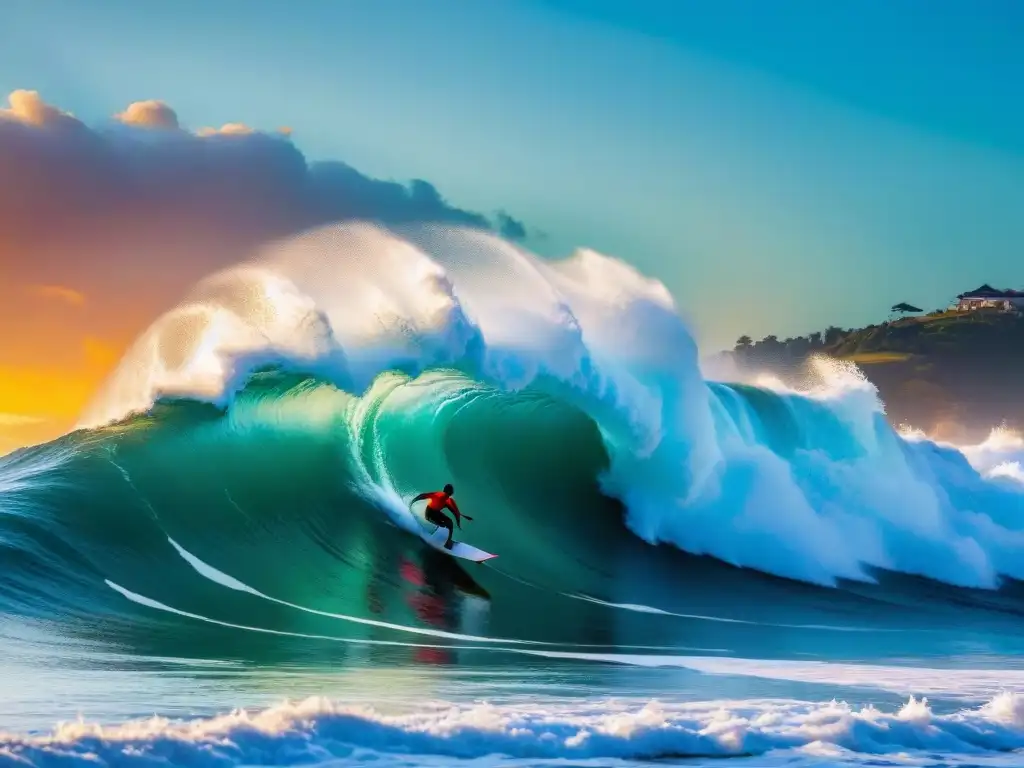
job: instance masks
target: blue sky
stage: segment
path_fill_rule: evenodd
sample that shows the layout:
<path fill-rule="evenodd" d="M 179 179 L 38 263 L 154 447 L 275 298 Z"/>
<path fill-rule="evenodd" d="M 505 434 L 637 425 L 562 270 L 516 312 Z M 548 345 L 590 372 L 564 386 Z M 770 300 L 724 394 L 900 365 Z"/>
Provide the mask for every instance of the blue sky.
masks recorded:
<path fill-rule="evenodd" d="M 240 121 L 264 130 L 289 125 L 297 145 L 314 159 L 341 158 L 370 176 L 429 179 L 455 204 L 475 210 L 505 208 L 548 236 L 528 244 L 551 256 L 585 245 L 628 260 L 667 283 L 708 348 L 729 344 L 741 333 L 791 335 L 834 324 L 853 326 L 883 319 L 889 306 L 901 300 L 931 308 L 982 282 L 1024 289 L 1024 4 L 1013 2 L 723 0 L 700 2 L 565 0 L 261 2 L 7 0 L 0 37 L 0 91 L 29 88 L 91 123 L 139 99 L 164 99 L 193 127 Z"/>

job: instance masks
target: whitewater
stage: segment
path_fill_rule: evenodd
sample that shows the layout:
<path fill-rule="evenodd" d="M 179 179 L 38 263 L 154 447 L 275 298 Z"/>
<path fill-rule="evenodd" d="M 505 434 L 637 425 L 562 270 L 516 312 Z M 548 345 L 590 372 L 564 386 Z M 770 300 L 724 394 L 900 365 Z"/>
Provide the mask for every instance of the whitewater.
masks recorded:
<path fill-rule="evenodd" d="M 801 390 L 770 379 L 730 380 L 707 373 L 683 313 L 665 286 L 622 261 L 585 248 L 564 259 L 542 258 L 485 231 L 446 226 L 343 223 L 268 245 L 247 261 L 209 276 L 137 338 L 68 436 L 0 458 L 0 765 L 348 765 L 606 765 L 735 763 L 739 765 L 1018 765 L 1024 758 L 1024 557 L 1024 440 L 999 428 L 980 446 L 955 446 L 888 425 L 879 395 L 854 365 L 819 358 Z M 458 563 L 423 544 L 409 498 L 448 482 L 473 519 L 456 536 L 500 556 L 485 566 Z"/>

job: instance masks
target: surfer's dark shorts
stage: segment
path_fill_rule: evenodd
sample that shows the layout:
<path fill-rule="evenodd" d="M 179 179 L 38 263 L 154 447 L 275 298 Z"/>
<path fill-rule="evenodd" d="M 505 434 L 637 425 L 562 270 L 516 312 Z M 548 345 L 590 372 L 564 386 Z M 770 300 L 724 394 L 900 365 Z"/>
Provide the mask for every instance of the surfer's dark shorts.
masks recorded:
<path fill-rule="evenodd" d="M 425 517 L 430 523 L 453 530 L 453 523 L 447 516 L 440 512 L 432 510 L 427 510 Z"/>

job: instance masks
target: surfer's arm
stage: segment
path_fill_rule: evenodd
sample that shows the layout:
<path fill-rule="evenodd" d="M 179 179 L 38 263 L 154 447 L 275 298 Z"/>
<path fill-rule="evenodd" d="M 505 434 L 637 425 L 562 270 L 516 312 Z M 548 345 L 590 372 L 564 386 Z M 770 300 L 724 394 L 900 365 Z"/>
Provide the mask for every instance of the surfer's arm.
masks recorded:
<path fill-rule="evenodd" d="M 422 493 L 418 495 L 408 503 L 411 504 L 424 500 L 428 499 L 432 496 L 432 492 L 428 492 L 426 493 Z"/>
<path fill-rule="evenodd" d="M 461 530 L 461 518 L 464 517 L 468 520 L 473 520 L 470 516 L 462 514 L 453 498 L 449 498 L 447 501 L 447 506 L 455 515 L 457 525 L 458 525 Z"/>

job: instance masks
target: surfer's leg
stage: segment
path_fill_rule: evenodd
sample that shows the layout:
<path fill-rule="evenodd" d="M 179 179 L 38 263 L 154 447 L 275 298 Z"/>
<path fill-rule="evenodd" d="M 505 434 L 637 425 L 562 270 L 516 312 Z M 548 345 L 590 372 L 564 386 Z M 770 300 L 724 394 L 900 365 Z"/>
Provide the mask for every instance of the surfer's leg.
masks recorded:
<path fill-rule="evenodd" d="M 450 519 L 442 513 L 428 510 L 425 518 L 430 522 L 440 527 L 447 529 L 448 533 L 447 541 L 444 546 L 448 549 L 452 549 L 453 541 L 454 525 Z"/>
<path fill-rule="evenodd" d="M 434 522 L 448 531 L 448 535 L 447 540 L 444 546 L 448 549 L 451 549 L 453 542 L 454 526 L 451 520 L 446 515 L 438 513 Z"/>

